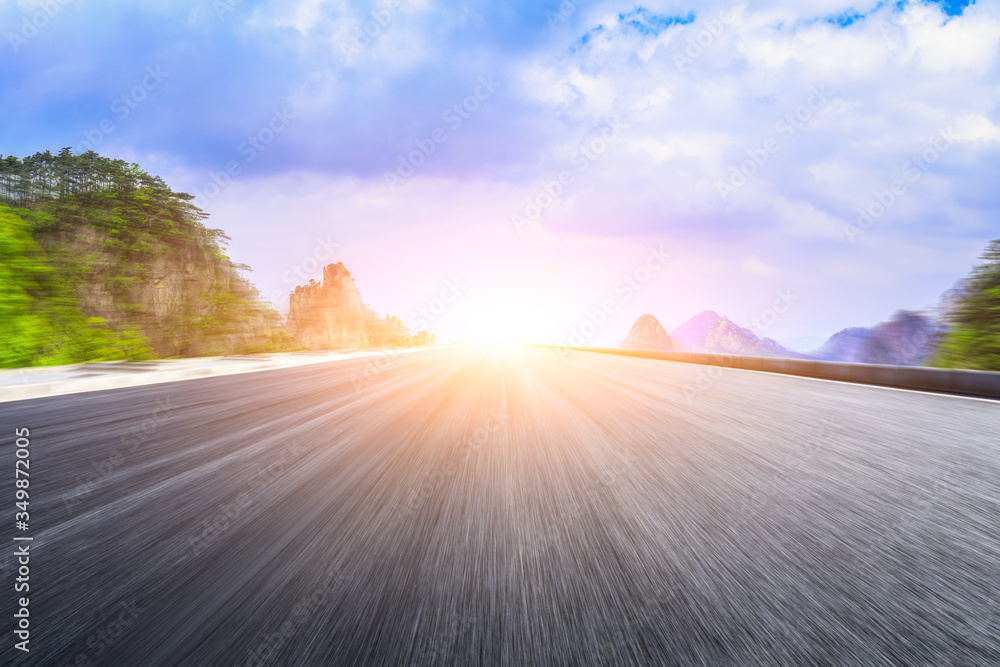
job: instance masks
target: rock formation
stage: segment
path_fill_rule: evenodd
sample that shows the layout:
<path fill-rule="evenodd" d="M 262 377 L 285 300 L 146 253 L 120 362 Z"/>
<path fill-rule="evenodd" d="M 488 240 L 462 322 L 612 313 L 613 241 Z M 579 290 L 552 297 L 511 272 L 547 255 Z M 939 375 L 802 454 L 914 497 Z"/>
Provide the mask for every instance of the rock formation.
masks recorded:
<path fill-rule="evenodd" d="M 381 317 L 365 304 L 351 274 L 341 262 L 324 266 L 322 284 L 311 280 L 307 285 L 297 286 L 290 296 L 289 311 L 286 325 L 289 333 L 306 349 L 354 349 L 372 347 L 401 347 L 434 344 L 434 337 L 423 331 L 413 337 L 402 321 L 394 316 Z"/>
<path fill-rule="evenodd" d="M 642 314 L 633 325 L 626 338 L 621 344 L 621 348 L 632 349 L 670 351 L 674 349 L 671 339 L 657 319 L 649 314 Z"/>
<path fill-rule="evenodd" d="M 759 338 L 753 331 L 739 326 L 727 318 L 712 311 L 704 311 L 674 329 L 669 335 L 679 350 L 689 352 L 754 356 L 800 358 L 805 357 L 788 350 L 770 338 Z"/>

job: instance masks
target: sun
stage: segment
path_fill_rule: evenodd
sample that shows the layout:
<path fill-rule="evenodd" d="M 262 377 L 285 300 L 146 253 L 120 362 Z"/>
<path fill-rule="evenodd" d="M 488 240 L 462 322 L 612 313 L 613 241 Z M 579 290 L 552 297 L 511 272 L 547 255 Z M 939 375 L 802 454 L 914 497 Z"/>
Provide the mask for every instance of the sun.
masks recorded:
<path fill-rule="evenodd" d="M 479 343 L 545 343 L 550 336 L 551 322 L 551 306 L 536 294 L 529 292 L 520 292 L 512 294 L 502 294 L 498 292 L 493 292 L 474 300 L 470 299 L 460 313 L 466 340 Z"/>

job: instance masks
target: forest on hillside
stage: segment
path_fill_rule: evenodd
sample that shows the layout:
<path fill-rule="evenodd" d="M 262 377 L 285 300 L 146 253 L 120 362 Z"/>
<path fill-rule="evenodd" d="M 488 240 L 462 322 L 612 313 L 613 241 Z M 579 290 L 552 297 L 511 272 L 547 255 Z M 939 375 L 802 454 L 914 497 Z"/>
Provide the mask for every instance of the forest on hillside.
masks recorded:
<path fill-rule="evenodd" d="M 282 327 L 280 317 L 241 274 L 250 267 L 234 264 L 223 250 L 228 238 L 222 230 L 205 227 L 206 214 L 192 203 L 193 195 L 173 191 L 163 180 L 144 171 L 139 165 L 103 157 L 91 151 L 77 155 L 67 148 L 54 155 L 47 151 L 26 158 L 0 157 L 0 366 L 9 367 L 73 363 L 86 361 L 261 352 L 294 349 L 295 344 Z"/>

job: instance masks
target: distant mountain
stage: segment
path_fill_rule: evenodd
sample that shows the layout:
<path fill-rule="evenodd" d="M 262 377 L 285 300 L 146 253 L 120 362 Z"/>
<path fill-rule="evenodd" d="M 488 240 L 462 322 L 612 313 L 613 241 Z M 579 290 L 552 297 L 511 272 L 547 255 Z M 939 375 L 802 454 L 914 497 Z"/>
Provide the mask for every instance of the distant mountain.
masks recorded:
<path fill-rule="evenodd" d="M 700 352 L 704 351 L 705 341 L 709 334 L 722 317 L 713 311 L 707 310 L 693 317 L 670 332 L 670 336 L 679 350 L 687 351 L 695 351 Z"/>
<path fill-rule="evenodd" d="M 637 349 L 648 350 L 671 351 L 674 347 L 670 338 L 658 320 L 650 314 L 643 314 L 636 321 L 629 332 L 625 340 L 619 346 L 626 349 Z"/>
<path fill-rule="evenodd" d="M 845 329 L 831 336 L 812 356 L 821 360 L 858 363 L 898 365 L 920 365 L 928 362 L 935 355 L 937 340 L 942 330 L 936 319 L 928 315 L 911 311 L 899 310 L 887 321 L 869 328 L 855 327 Z"/>
<path fill-rule="evenodd" d="M 848 327 L 834 334 L 819 348 L 810 354 L 815 358 L 828 361 L 854 361 L 863 357 L 865 353 L 863 349 L 867 340 L 872 336 L 872 329 L 863 327 Z"/>
<path fill-rule="evenodd" d="M 760 338 L 750 330 L 737 325 L 727 318 L 709 310 L 698 314 L 672 331 L 669 335 L 679 350 L 683 351 L 748 356 L 758 356 L 800 358 L 804 356 L 788 350 L 770 338 Z"/>

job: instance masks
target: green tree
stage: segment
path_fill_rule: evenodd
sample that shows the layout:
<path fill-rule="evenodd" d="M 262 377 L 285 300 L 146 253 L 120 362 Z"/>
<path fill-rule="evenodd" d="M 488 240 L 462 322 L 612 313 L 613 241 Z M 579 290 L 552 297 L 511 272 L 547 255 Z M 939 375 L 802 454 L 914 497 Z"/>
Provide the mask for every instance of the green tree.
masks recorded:
<path fill-rule="evenodd" d="M 956 307 L 949 315 L 950 329 L 942 342 L 936 364 L 945 367 L 1000 371 L 1000 238 L 989 243 L 981 259 L 985 262 L 975 267 L 966 282 L 964 291 Z"/>
<path fill-rule="evenodd" d="M 45 358 L 45 346 L 53 339 L 53 331 L 49 320 L 37 300 L 41 287 L 40 283 L 52 270 L 42 262 L 43 252 L 31 237 L 29 224 L 12 208 L 0 205 L 0 366 L 7 367 L 27 366 Z"/>
<path fill-rule="evenodd" d="M 67 280 L 67 276 L 49 264 L 43 248 L 31 237 L 32 220 L 45 221 L 46 216 L 24 210 L 19 211 L 0 204 L 0 366 L 7 367 L 77 363 L 88 361 L 123 359 L 135 360 L 153 358 L 152 351 L 144 335 L 134 327 L 127 327 L 120 332 L 112 331 L 103 319 L 85 316 L 80 308 L 72 282 Z"/>
<path fill-rule="evenodd" d="M 161 355 L 181 355 L 296 349 L 297 345 L 284 331 L 279 317 L 241 274 L 251 267 L 233 263 L 223 250 L 229 238 L 221 229 L 207 229 L 203 223 L 208 215 L 193 204 L 193 195 L 172 191 L 163 180 L 144 171 L 139 165 L 103 157 L 92 151 L 76 155 L 66 147 L 54 155 L 49 150 L 24 158 L 0 156 L 0 205 L 7 204 L 0 219 L 0 302 L 1 366 L 71 363 L 90 360 L 151 358 L 153 351 L 147 335 L 154 338 Z"/>

